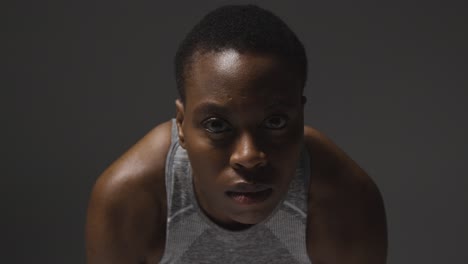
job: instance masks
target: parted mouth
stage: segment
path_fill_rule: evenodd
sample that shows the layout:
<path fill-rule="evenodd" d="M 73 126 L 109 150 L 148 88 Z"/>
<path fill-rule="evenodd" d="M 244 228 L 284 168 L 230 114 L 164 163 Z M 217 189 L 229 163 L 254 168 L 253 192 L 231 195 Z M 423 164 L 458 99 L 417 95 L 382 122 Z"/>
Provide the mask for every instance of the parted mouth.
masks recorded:
<path fill-rule="evenodd" d="M 263 184 L 254 184 L 243 182 L 239 182 L 235 184 L 230 188 L 228 190 L 226 193 L 250 193 L 261 192 L 269 189 L 273 189 L 271 185 Z"/>
<path fill-rule="evenodd" d="M 238 204 L 243 205 L 251 205 L 263 202 L 270 197 L 273 192 L 273 189 L 271 185 L 265 184 L 253 183 L 249 183 L 241 181 L 236 183 L 230 188 L 225 192 L 228 197 Z"/>

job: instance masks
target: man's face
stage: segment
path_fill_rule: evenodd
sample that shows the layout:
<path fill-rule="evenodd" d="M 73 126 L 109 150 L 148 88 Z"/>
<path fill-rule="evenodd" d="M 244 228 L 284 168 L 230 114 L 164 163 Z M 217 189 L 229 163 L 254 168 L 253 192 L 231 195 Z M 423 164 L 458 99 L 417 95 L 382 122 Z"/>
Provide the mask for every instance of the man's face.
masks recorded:
<path fill-rule="evenodd" d="M 301 82 L 293 70 L 281 61 L 273 56 L 255 53 L 241 53 L 230 49 L 218 52 L 209 52 L 195 54 L 186 79 L 186 100 L 184 105 L 177 100 L 177 120 L 181 144 L 187 151 L 191 163 L 196 197 L 204 212 L 214 221 L 225 228 L 240 229 L 258 223 L 268 217 L 286 193 L 290 182 L 295 175 L 303 140 L 303 100 Z"/>

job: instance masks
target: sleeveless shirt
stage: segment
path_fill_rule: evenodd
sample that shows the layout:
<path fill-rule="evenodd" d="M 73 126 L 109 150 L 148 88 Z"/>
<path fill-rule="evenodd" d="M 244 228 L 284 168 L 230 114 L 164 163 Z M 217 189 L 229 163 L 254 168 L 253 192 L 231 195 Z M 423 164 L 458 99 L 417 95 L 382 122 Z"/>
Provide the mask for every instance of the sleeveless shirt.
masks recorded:
<path fill-rule="evenodd" d="M 194 193 L 193 187 L 191 167 L 186 151 L 179 145 L 177 127 L 173 118 L 171 143 L 166 162 L 167 217 L 165 250 L 160 263 L 164 264 L 211 263 L 267 263 L 271 264 L 280 263 L 311 263 L 307 254 L 306 241 L 307 197 L 309 170 L 307 152 L 303 147 L 300 161 L 294 177 L 291 181 L 287 194 L 270 215 L 263 221 L 245 230 L 239 231 L 230 231 L 219 226 L 209 219 L 200 208 Z"/>

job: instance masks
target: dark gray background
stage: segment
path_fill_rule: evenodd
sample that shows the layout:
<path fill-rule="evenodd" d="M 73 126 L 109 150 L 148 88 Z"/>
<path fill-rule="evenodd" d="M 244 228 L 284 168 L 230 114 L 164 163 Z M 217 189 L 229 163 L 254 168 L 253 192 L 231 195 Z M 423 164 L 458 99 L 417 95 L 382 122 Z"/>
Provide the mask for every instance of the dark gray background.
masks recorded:
<path fill-rule="evenodd" d="M 170 2 L 146 1 L 25 1 L 2 2 L 2 18 L 7 18 L 2 36 L 3 50 L 2 62 L 8 62 L 2 73 L 2 183 L 1 216 L 2 238 L 1 256 L 4 263 L 84 263 L 84 234 L 85 212 L 90 191 L 97 176 L 114 160 L 155 125 L 174 116 L 175 91 L 172 60 L 179 41 L 202 15 L 227 1 L 174 1 Z M 306 109 L 306 122 L 324 132 L 348 153 L 373 177 L 383 194 L 388 216 L 389 238 L 389 263 L 466 263 L 468 256 L 467 172 L 467 48 L 468 44 L 467 9 L 462 1 L 344 1 L 253 1 L 281 16 L 302 39 L 308 52 L 310 67 L 306 94 L 309 100 Z"/>

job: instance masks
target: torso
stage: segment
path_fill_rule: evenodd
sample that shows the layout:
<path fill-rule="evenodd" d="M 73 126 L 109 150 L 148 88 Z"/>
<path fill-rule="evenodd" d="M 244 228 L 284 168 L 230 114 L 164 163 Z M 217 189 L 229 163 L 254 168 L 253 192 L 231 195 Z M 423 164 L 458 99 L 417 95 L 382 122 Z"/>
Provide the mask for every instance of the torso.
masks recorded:
<path fill-rule="evenodd" d="M 171 147 L 167 156 L 165 173 L 167 200 L 166 247 L 161 263 L 173 264 L 178 263 L 215 263 L 247 263 L 310 263 L 307 252 L 305 240 L 307 213 L 307 188 L 305 182 L 308 181 L 309 171 L 307 151 L 303 150 L 293 178 L 289 184 L 288 191 L 282 200 L 268 217 L 261 222 L 247 229 L 235 231 L 228 230 L 217 225 L 202 211 L 193 191 L 193 182 L 190 162 L 186 150 L 179 145 L 176 126 L 174 122 L 172 129 Z M 225 252 L 230 252 L 228 256 Z"/>

